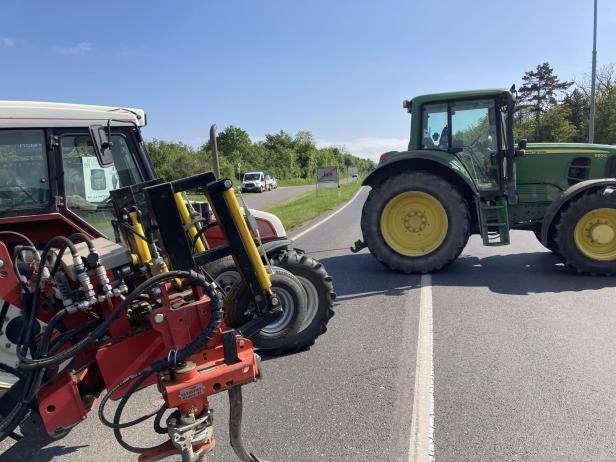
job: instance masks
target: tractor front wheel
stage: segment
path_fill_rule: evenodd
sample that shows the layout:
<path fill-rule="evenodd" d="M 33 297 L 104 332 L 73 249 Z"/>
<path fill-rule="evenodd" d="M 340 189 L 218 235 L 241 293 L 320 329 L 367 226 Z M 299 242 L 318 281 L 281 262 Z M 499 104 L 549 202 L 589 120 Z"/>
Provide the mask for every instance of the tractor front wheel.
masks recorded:
<path fill-rule="evenodd" d="M 278 299 L 282 308 L 282 316 L 264 327 L 251 338 L 255 346 L 260 349 L 275 350 L 287 347 L 293 340 L 297 334 L 306 315 L 307 303 L 306 293 L 298 279 L 289 272 L 281 268 L 273 267 L 270 277 L 272 285 L 272 291 Z M 249 288 L 241 279 L 227 293 L 225 301 L 225 322 L 229 327 L 238 328 L 245 324 L 254 318 L 254 312 L 255 308 Z"/>
<path fill-rule="evenodd" d="M 611 275 L 616 273 L 616 202 L 612 194 L 606 194 L 604 190 L 598 190 L 583 195 L 573 201 L 560 215 L 555 227 L 555 241 L 560 255 L 566 264 L 579 272 L 597 275 Z"/>
<path fill-rule="evenodd" d="M 363 207 L 361 224 L 364 240 L 373 255 L 382 263 L 391 269 L 407 273 L 425 273 L 443 268 L 457 258 L 468 241 L 470 230 L 470 222 L 468 205 L 456 187 L 440 176 L 423 170 L 395 175 L 372 189 Z"/>

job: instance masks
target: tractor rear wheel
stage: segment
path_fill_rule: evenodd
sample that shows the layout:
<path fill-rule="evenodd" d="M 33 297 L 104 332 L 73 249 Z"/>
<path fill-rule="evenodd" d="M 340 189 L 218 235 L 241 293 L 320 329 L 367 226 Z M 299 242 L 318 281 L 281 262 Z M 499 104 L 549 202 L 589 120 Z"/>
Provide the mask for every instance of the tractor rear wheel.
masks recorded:
<path fill-rule="evenodd" d="M 555 226 L 555 242 L 561 257 L 567 265 L 582 273 L 587 273 L 595 275 L 611 275 L 616 273 L 616 203 L 613 196 L 604 194 L 603 189 L 585 194 L 574 201 L 561 213 Z"/>
<path fill-rule="evenodd" d="M 407 273 L 425 273 L 443 268 L 457 258 L 468 241 L 470 230 L 470 221 L 468 205 L 456 187 L 442 177 L 426 171 L 417 171 L 400 174 L 392 177 L 372 189 L 363 207 L 361 224 L 364 240 L 373 255 L 382 263 L 391 269 Z"/>

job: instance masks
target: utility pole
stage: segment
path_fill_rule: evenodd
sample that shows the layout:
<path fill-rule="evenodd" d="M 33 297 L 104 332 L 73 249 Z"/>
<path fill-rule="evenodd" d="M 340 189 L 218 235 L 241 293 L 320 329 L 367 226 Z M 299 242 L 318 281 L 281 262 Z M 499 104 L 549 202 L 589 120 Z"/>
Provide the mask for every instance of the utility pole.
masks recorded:
<path fill-rule="evenodd" d="M 590 103 L 589 126 L 589 134 L 588 138 L 590 143 L 594 143 L 594 130 L 595 114 L 596 84 L 596 49 L 597 27 L 597 0 L 594 0 L 594 14 L 593 37 L 592 66 L 591 99 Z"/>

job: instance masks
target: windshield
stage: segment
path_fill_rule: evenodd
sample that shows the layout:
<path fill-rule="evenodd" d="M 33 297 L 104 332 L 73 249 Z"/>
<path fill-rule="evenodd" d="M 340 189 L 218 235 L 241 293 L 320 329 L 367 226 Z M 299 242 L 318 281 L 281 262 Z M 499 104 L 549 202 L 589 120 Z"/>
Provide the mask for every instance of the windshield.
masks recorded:
<path fill-rule="evenodd" d="M 61 140 L 66 206 L 107 236 L 113 236 L 113 229 L 111 223 L 113 216 L 113 211 L 110 199 L 110 191 L 141 182 L 141 176 L 137 167 L 126 140 L 122 135 L 112 134 L 112 156 L 114 161 L 111 165 L 101 166 L 96 157 L 90 134 L 64 135 Z"/>
<path fill-rule="evenodd" d="M 38 207 L 43 207 L 49 204 L 50 195 L 46 161 L 46 148 L 44 130 L 40 129 L 33 130 L 0 130 L 0 213 L 15 210 Z"/>
<path fill-rule="evenodd" d="M 261 175 L 258 173 L 249 173 L 244 175 L 244 181 L 251 181 L 260 180 Z"/>

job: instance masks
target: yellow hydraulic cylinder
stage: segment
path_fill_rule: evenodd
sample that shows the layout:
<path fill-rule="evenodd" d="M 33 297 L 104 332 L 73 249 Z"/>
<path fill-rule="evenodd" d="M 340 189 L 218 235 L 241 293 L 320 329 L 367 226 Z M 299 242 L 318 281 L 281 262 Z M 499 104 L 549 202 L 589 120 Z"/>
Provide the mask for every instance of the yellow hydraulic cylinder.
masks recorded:
<path fill-rule="evenodd" d="M 254 271 L 262 289 L 267 290 L 271 289 L 271 281 L 257 249 L 236 197 L 234 190 L 231 188 L 223 192 L 223 197 L 226 202 L 235 225 L 239 233 L 241 239 L 246 249 Z"/>
<path fill-rule="evenodd" d="M 192 222 L 192 218 L 184 199 L 182 192 L 178 192 L 174 194 L 175 202 L 181 217 L 182 221 L 184 225 L 188 225 Z M 198 232 L 196 226 L 192 225 L 187 228 L 188 235 L 192 243 L 194 239 Z M 195 244 L 195 249 L 200 252 L 204 252 L 206 248 L 202 240 L 198 239 Z"/>
<path fill-rule="evenodd" d="M 133 235 L 137 247 L 137 251 L 142 265 L 147 263 L 152 259 L 149 247 L 147 241 L 140 237 L 141 236 Z M 144 236 L 144 231 L 143 227 L 141 223 L 137 212 L 130 212 L 129 215 L 133 228 L 141 235 Z"/>

